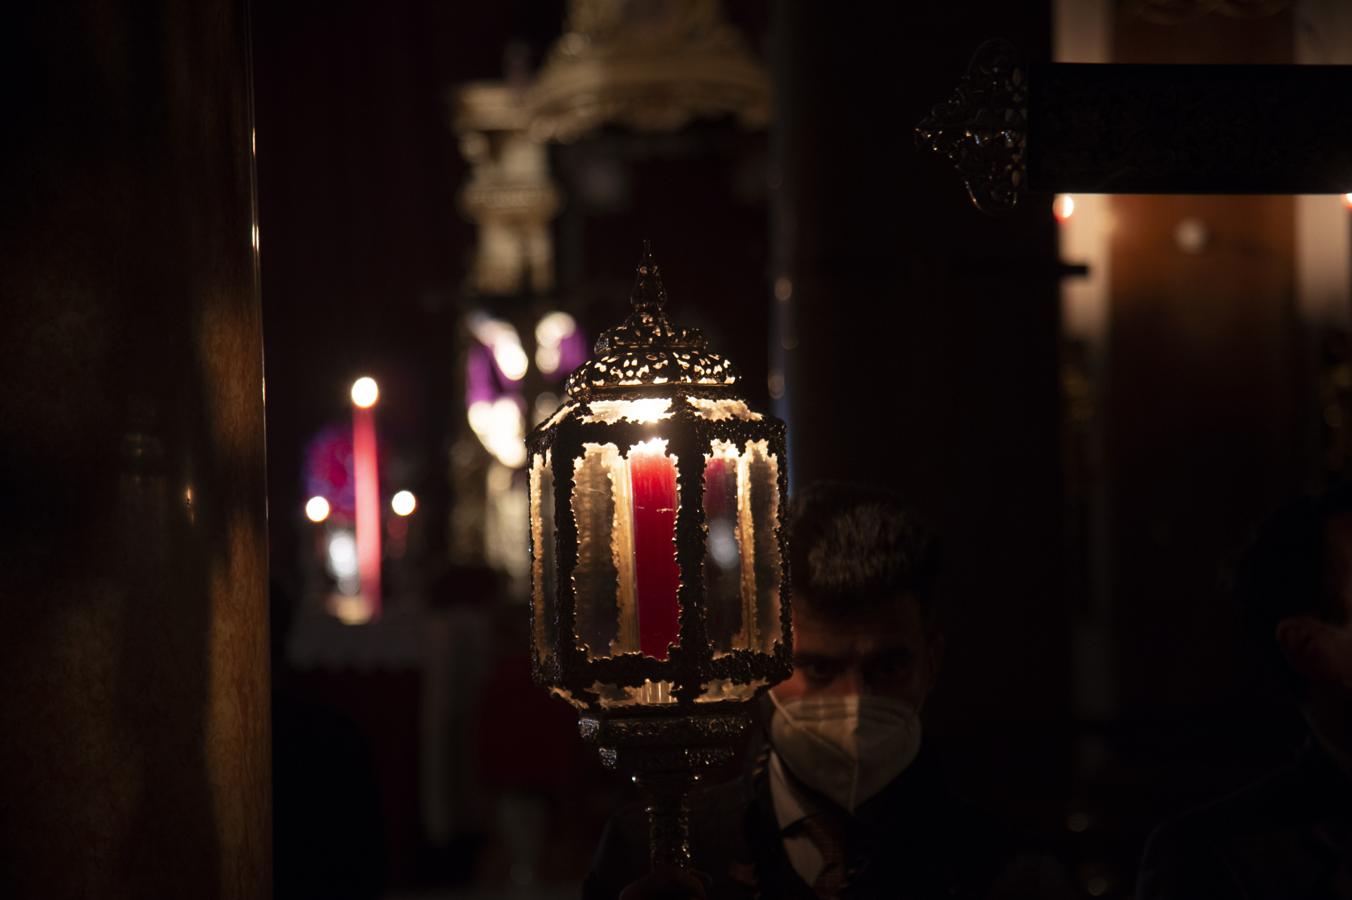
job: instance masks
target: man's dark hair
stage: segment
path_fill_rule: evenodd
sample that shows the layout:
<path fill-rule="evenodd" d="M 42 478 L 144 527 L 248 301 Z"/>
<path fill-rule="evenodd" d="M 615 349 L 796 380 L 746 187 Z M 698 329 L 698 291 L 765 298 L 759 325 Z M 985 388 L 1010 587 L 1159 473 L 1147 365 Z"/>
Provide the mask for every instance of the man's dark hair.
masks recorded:
<path fill-rule="evenodd" d="M 1278 509 L 1261 524 L 1255 538 L 1240 561 L 1236 574 L 1236 594 L 1241 609 L 1245 644 L 1250 657 L 1258 663 L 1258 681 L 1286 696 L 1298 697 L 1303 691 L 1302 682 L 1286 663 L 1275 637 L 1277 625 L 1286 618 L 1307 615 L 1330 621 L 1338 612 L 1328 608 L 1328 550 L 1327 525 L 1332 518 L 1352 514 L 1352 483 L 1342 484 L 1318 496 L 1301 498 Z"/>
<path fill-rule="evenodd" d="M 938 559 L 935 537 L 894 493 L 881 488 L 841 482 L 818 482 L 799 491 L 795 496 L 789 522 L 790 565 L 795 602 L 803 602 L 813 615 L 838 619 L 870 611 L 908 595 L 916 598 L 927 626 L 933 623 Z"/>

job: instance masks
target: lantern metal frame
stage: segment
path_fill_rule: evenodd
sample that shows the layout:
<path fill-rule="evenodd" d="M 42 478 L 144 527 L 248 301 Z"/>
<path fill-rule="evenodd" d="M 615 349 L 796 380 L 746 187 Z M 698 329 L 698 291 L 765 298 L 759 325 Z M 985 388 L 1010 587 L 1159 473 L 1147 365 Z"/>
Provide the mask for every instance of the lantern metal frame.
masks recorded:
<path fill-rule="evenodd" d="M 531 610 L 533 680 L 578 706 L 582 738 L 597 745 L 604 765 L 629 771 L 648 796 L 652 863 L 689 866 L 686 794 L 705 769 L 728 762 L 748 728 L 753 699 L 791 673 L 792 634 L 787 542 L 782 524 L 787 512 L 787 465 L 784 423 L 772 417 L 750 411 L 737 391 L 740 375 L 729 361 L 707 350 L 707 341 L 697 330 L 672 326 L 665 313 L 666 295 L 646 241 L 631 301 L 634 310 L 624 323 L 605 332 L 596 344 L 596 356 L 571 374 L 565 404 L 527 437 L 529 466 L 546 459 L 552 476 L 554 622 L 537 623 L 537 584 L 533 584 Z M 667 453 L 678 461 L 674 549 L 678 572 L 678 631 L 665 660 L 634 651 L 594 658 L 577 633 L 577 596 L 574 581 L 579 552 L 579 533 L 573 510 L 574 464 L 588 444 L 632 446 L 659 435 L 667 441 Z M 704 505 L 706 456 L 719 441 L 742 449 L 761 444 L 775 461 L 776 521 L 755 525 L 774 528 L 779 617 L 772 647 L 715 651 L 708 627 L 704 570 L 708 532 Z M 582 420 L 594 400 L 627 401 L 670 398 L 660 422 Z M 673 684 L 669 702 L 609 705 L 596 687 L 641 688 L 648 682 Z M 735 699 L 707 699 L 710 683 L 755 686 L 749 695 Z M 542 551 L 531 528 L 532 579 Z"/>

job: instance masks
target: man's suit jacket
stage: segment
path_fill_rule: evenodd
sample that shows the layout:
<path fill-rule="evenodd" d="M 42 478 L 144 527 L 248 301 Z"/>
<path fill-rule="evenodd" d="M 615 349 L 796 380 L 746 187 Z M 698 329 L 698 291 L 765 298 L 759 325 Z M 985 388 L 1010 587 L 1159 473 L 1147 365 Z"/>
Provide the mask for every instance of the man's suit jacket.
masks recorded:
<path fill-rule="evenodd" d="M 924 750 L 911 766 L 881 792 L 860 806 L 849 827 L 850 866 L 858 872 L 839 896 L 854 898 L 902 898 L 959 900 L 988 897 L 1009 859 L 1008 842 L 991 820 L 952 798 L 944 789 Z M 709 878 L 709 900 L 755 897 L 778 900 L 816 900 L 817 894 L 798 875 L 788 860 L 771 798 L 767 773 L 768 751 L 763 745 L 752 754 L 749 767 L 740 779 L 695 793 L 691 800 L 691 846 L 696 869 Z M 647 825 L 642 809 L 636 807 L 620 813 L 608 823 L 582 894 L 586 900 L 614 900 L 625 886 L 648 872 Z"/>

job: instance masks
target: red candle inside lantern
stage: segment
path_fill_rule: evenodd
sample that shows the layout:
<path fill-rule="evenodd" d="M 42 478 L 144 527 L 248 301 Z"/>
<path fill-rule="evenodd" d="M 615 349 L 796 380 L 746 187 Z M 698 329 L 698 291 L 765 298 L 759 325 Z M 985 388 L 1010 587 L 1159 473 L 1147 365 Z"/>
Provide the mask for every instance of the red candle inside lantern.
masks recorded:
<path fill-rule="evenodd" d="M 707 461 L 705 469 L 705 483 L 704 506 L 707 519 L 712 519 L 723 515 L 728 506 L 728 493 L 725 489 L 727 480 L 734 462 L 722 457 L 713 457 Z"/>
<path fill-rule="evenodd" d="M 635 577 L 640 649 L 643 654 L 662 660 L 668 659 L 668 647 L 678 637 L 679 621 L 677 597 L 679 572 L 675 556 L 675 525 L 678 501 L 676 463 L 665 453 L 666 441 L 654 440 L 634 447 L 629 454 L 632 494 Z"/>

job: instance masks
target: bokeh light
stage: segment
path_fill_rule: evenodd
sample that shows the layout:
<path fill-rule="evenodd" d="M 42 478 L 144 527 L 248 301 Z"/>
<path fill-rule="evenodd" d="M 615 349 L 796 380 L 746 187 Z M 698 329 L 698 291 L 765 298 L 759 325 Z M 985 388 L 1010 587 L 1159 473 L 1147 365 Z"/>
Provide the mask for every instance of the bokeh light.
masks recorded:
<path fill-rule="evenodd" d="M 410 515 L 415 511 L 417 503 L 415 495 L 410 491 L 406 490 L 402 490 L 393 495 L 391 502 L 391 508 L 394 513 L 399 516 L 406 516 Z"/>
<path fill-rule="evenodd" d="M 315 523 L 320 523 L 326 520 L 329 516 L 331 511 L 331 507 L 327 499 L 322 496 L 312 496 L 307 502 L 305 506 L 305 513 L 308 519 Z"/>
<path fill-rule="evenodd" d="M 1053 212 L 1054 216 L 1058 221 L 1063 222 L 1067 221 L 1074 215 L 1075 209 L 1075 201 L 1073 196 L 1069 194 L 1058 194 L 1053 203 Z"/>
<path fill-rule="evenodd" d="M 367 375 L 357 379 L 353 384 L 351 390 L 351 399 L 355 406 L 365 409 L 373 407 L 379 399 L 379 389 L 376 381 Z"/>

